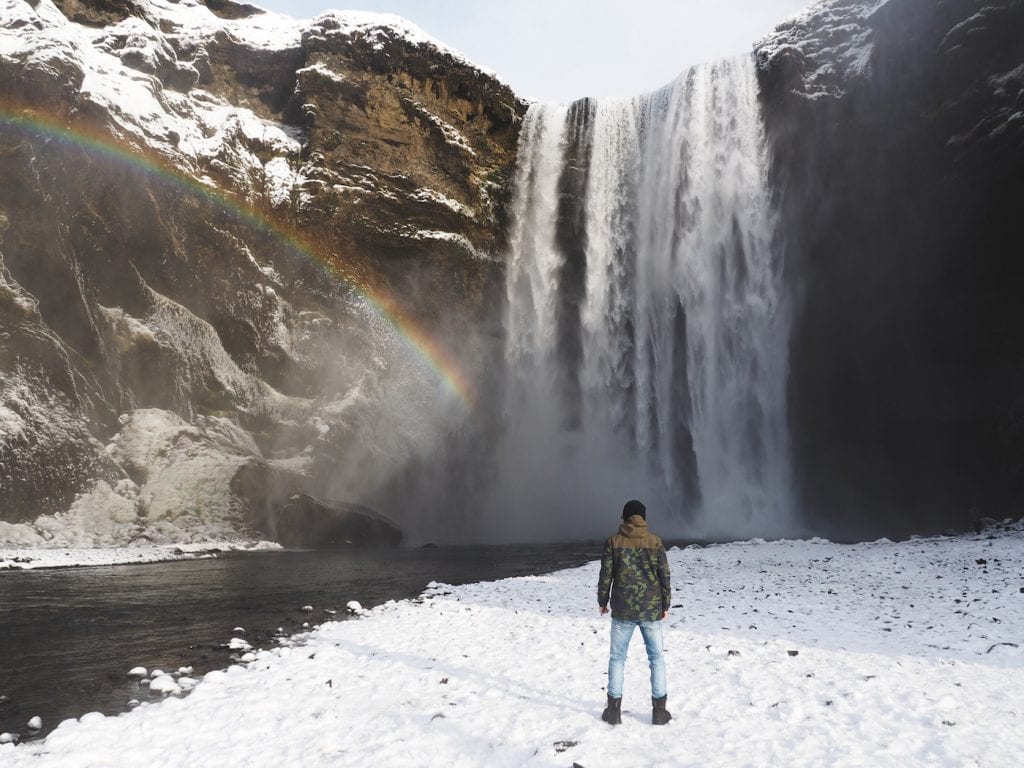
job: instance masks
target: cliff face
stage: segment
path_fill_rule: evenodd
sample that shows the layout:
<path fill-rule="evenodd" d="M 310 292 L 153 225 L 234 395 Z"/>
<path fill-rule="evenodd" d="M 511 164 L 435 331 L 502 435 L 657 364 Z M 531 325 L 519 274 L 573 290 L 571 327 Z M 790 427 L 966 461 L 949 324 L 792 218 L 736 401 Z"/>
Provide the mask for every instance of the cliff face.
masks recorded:
<path fill-rule="evenodd" d="M 297 491 L 372 504 L 412 453 L 428 451 L 437 427 L 430 414 L 459 410 L 439 388 L 435 367 L 472 381 L 489 367 L 499 297 L 503 220 L 522 105 L 503 84 L 395 17 L 331 13 L 304 24 L 223 0 L 0 0 L 0 373 L 0 539 L 30 544 L 121 543 L 141 538 L 175 540 L 258 531 L 272 534 L 276 512 Z M 460 328 L 459 345 L 425 343 Z"/>
<path fill-rule="evenodd" d="M 803 505 L 817 525 L 839 533 L 923 531 L 968 521 L 972 515 L 1018 515 L 1024 496 L 1024 361 L 1019 350 L 1024 307 L 1017 294 L 1023 277 L 1019 224 L 1024 198 L 1024 3 L 963 0 L 828 1 L 816 3 L 760 44 L 757 51 L 766 117 L 773 140 L 775 184 L 781 205 L 790 283 L 796 310 L 790 356 L 789 413 Z"/>

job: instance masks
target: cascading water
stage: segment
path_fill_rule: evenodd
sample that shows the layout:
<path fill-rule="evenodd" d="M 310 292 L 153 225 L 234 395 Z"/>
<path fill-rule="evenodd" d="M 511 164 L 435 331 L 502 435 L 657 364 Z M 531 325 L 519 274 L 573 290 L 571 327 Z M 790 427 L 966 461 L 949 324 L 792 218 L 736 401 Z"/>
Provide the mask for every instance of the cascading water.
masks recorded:
<path fill-rule="evenodd" d="M 728 536 L 782 533 L 790 529 L 791 489 L 785 398 L 789 325 L 767 175 L 767 157 L 753 62 L 746 58 L 693 68 L 655 94 L 627 101 L 531 106 L 524 122 L 516 181 L 508 277 L 506 428 L 497 448 L 496 517 L 487 524 L 497 537 L 576 537 L 604 532 L 622 501 L 637 496 L 664 513 L 660 527 L 678 534 Z"/>

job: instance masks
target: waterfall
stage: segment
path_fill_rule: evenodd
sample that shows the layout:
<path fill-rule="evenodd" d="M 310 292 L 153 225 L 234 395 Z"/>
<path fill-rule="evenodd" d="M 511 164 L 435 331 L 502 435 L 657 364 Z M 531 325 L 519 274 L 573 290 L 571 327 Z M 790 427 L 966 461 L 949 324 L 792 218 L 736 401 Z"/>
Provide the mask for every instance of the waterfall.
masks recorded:
<path fill-rule="evenodd" d="M 625 499 L 639 497 L 659 513 L 660 527 L 680 535 L 742 536 L 779 534 L 789 529 L 792 503 L 785 402 L 789 326 L 774 213 L 767 185 L 767 157 L 753 62 L 744 58 L 695 67 L 658 92 L 631 100 L 531 106 L 523 125 L 513 204 L 507 280 L 507 368 L 505 428 L 497 447 L 496 526 L 499 536 L 574 538 L 606 530 Z"/>

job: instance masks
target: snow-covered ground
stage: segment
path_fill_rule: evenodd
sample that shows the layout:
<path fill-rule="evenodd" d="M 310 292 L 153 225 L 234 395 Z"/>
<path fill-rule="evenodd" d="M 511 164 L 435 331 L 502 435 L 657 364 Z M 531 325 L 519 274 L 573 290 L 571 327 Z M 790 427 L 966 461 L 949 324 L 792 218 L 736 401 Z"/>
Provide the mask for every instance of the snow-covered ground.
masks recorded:
<path fill-rule="evenodd" d="M 272 549 L 280 549 L 280 544 L 264 541 L 205 541 L 201 543 L 185 543 L 169 545 L 138 545 L 114 547 L 76 548 L 0 548 L 0 571 L 7 569 L 31 569 L 82 566 L 101 566 L 197 559 L 214 557 L 221 552 L 250 551 Z"/>
<path fill-rule="evenodd" d="M 587 766 L 973 766 L 1017 768 L 1024 764 L 1024 530 L 1019 526 L 980 536 L 844 545 L 819 542 L 740 543 L 671 551 L 675 598 L 666 631 L 671 724 L 652 727 L 643 644 L 635 638 L 627 668 L 622 727 L 601 723 L 609 623 L 596 612 L 597 563 L 548 575 L 461 586 L 432 585 L 419 600 L 387 603 L 351 621 L 328 623 L 311 632 L 302 644 L 257 652 L 253 662 L 208 674 L 187 698 L 173 698 L 110 719 L 96 713 L 63 723 L 43 741 L 0 747 L 0 764 L 7 766 L 275 766 L 290 765 Z"/>

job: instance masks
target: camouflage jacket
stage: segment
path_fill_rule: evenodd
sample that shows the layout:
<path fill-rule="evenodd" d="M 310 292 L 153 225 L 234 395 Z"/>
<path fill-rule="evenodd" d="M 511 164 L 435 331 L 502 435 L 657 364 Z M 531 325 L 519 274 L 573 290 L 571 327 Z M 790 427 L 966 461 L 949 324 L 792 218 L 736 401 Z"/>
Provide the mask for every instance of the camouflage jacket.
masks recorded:
<path fill-rule="evenodd" d="M 612 616 L 616 619 L 634 621 L 652 621 L 661 619 L 663 612 L 668 610 L 671 598 L 670 573 L 664 546 L 660 538 L 649 531 L 645 519 L 635 514 L 622 523 L 617 534 L 607 540 L 602 557 L 598 589 L 598 602 L 601 607 L 608 605 L 610 596 Z"/>

